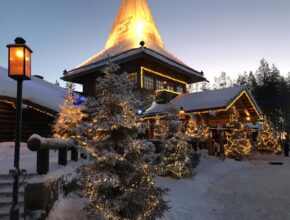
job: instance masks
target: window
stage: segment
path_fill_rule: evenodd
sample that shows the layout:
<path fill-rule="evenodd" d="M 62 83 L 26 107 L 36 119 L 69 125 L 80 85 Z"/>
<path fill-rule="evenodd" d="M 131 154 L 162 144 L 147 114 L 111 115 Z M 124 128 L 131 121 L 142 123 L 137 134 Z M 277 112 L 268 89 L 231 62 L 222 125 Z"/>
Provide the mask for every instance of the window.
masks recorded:
<path fill-rule="evenodd" d="M 128 78 L 130 82 L 134 85 L 137 84 L 137 73 L 130 73 L 129 75 L 128 73 Z"/>
<path fill-rule="evenodd" d="M 157 79 L 156 82 L 156 90 L 159 90 L 164 89 L 163 81 L 159 79 Z"/>
<path fill-rule="evenodd" d="M 168 90 L 174 91 L 174 84 L 172 82 L 168 82 L 167 87 Z"/>
<path fill-rule="evenodd" d="M 155 89 L 154 88 L 154 81 L 152 76 L 144 75 L 144 88 L 151 90 Z"/>
<path fill-rule="evenodd" d="M 184 92 L 184 89 L 182 85 L 178 85 L 177 88 L 177 92 L 182 93 Z"/>

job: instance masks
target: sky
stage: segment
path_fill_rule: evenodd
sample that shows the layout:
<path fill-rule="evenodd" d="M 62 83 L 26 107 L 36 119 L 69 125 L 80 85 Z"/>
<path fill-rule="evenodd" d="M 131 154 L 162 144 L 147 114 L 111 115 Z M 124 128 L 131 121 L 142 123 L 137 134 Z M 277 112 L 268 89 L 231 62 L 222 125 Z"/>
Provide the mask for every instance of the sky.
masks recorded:
<path fill-rule="evenodd" d="M 290 70 L 290 0 L 147 0 L 166 48 L 170 52 L 198 71 L 203 71 L 207 79 L 211 81 L 223 71 L 233 78 L 245 71 L 254 71 L 258 68 L 260 59 L 265 58 L 270 64 L 274 63 L 285 76 Z M 7 67 L 7 50 L 6 45 L 13 42 L 16 37 L 21 36 L 27 41 L 27 45 L 33 50 L 32 65 L 32 74 L 42 75 L 46 80 L 54 82 L 62 76 L 63 70 L 69 70 L 77 66 L 104 48 L 107 39 L 122 0 L 0 0 L 0 66 Z"/>

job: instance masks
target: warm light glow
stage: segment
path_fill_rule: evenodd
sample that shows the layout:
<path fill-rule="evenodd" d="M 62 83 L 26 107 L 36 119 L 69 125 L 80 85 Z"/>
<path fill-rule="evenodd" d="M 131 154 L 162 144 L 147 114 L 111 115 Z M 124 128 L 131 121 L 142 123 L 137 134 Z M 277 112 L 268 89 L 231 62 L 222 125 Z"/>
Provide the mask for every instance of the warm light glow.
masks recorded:
<path fill-rule="evenodd" d="M 251 120 L 251 117 L 246 117 L 246 120 L 249 121 Z"/>
<path fill-rule="evenodd" d="M 17 49 L 16 54 L 18 58 L 23 58 L 24 54 L 22 50 L 18 50 Z"/>
<path fill-rule="evenodd" d="M 164 46 L 161 38 L 146 0 L 123 0 L 117 17 L 116 18 L 111 32 L 105 47 L 105 49 L 108 49 L 115 45 L 118 45 L 122 42 L 126 41 L 133 47 L 139 47 L 140 41 L 144 41 L 146 45 L 150 45 L 154 44 L 164 49 Z"/>
<path fill-rule="evenodd" d="M 141 80 L 141 88 L 144 88 L 144 71 L 146 71 L 153 74 L 160 76 L 164 78 L 169 79 L 176 82 L 186 85 L 187 83 L 183 81 L 177 79 L 161 73 L 156 71 L 154 71 L 145 67 L 142 66 L 141 69 L 141 78 L 140 76 Z"/>
<path fill-rule="evenodd" d="M 161 90 L 156 90 L 155 93 L 166 92 L 168 92 L 179 95 L 181 93 L 178 92 L 166 89 L 159 89 Z"/>

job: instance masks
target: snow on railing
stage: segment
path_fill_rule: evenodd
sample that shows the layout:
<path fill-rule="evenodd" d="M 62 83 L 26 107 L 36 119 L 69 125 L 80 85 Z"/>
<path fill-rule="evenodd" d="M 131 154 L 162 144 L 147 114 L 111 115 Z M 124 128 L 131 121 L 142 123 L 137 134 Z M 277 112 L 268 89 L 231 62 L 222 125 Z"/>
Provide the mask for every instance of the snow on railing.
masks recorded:
<path fill-rule="evenodd" d="M 34 134 L 28 139 L 27 146 L 31 151 L 36 151 L 37 153 L 37 157 L 36 172 L 41 175 L 43 174 L 47 174 L 49 171 L 49 151 L 52 150 L 58 150 L 58 164 L 61 165 L 66 166 L 67 164 L 67 153 L 69 149 L 71 152 L 71 160 L 76 161 L 78 161 L 78 152 L 77 148 L 71 140 L 66 140 L 54 138 L 44 138 L 36 134 Z"/>

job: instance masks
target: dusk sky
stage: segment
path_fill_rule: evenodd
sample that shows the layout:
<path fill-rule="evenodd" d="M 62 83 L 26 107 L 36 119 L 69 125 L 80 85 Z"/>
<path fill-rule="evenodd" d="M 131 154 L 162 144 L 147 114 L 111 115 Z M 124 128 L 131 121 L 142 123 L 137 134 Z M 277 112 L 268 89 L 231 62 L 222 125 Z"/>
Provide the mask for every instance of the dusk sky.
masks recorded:
<path fill-rule="evenodd" d="M 263 58 L 277 66 L 285 76 L 290 70 L 290 0 L 147 0 L 158 27 L 166 49 L 195 69 L 204 71 L 206 77 L 211 80 L 225 70 L 233 79 L 240 73 L 251 70 L 255 71 L 259 65 L 259 61 Z M 64 69 L 70 70 L 103 49 L 122 0 L 5 0 L 1 0 L 0 5 L 0 66 L 7 67 L 7 44 L 12 43 L 17 36 L 23 37 L 34 52 L 32 67 L 33 74 L 43 75 L 48 80 L 53 82 L 61 77 Z"/>

